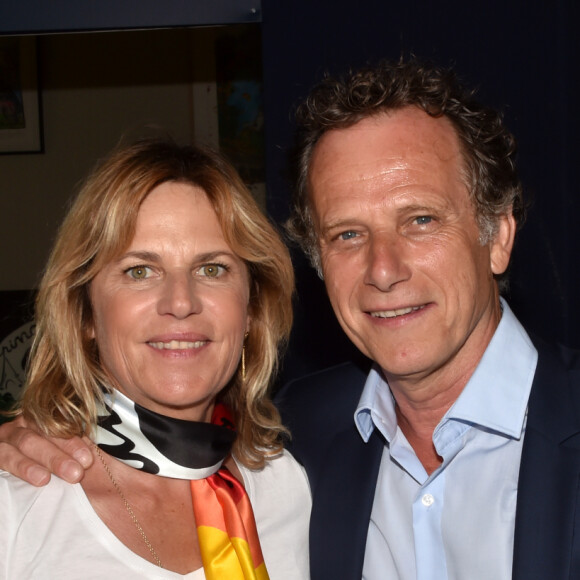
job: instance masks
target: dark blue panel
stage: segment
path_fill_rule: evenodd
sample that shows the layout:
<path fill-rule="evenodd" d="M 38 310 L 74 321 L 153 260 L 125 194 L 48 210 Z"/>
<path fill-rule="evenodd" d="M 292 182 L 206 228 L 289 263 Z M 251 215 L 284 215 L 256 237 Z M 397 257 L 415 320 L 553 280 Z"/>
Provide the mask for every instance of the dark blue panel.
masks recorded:
<path fill-rule="evenodd" d="M 580 195 L 576 173 L 580 164 L 580 122 L 578 66 L 580 59 L 580 3 L 574 0 L 546 0 L 466 2 L 462 0 L 409 0 L 403 3 L 385 0 L 262 0 L 268 208 L 275 220 L 283 221 L 288 214 L 290 186 L 285 178 L 286 155 L 292 140 L 292 107 L 307 94 L 310 86 L 327 70 L 335 72 L 384 57 L 393 59 L 412 53 L 444 65 L 452 64 L 469 85 L 476 86 L 483 102 L 504 110 L 508 125 L 519 141 L 519 166 L 528 198 L 534 200 L 529 219 L 516 242 L 512 265 L 510 302 L 526 326 L 546 338 L 580 347 L 580 237 L 576 220 L 580 212 Z M 318 366 L 315 358 L 342 357 L 342 347 L 328 342 L 338 334 L 334 322 L 327 324 L 320 312 L 329 302 L 301 259 L 297 260 L 299 293 L 296 314 L 295 337 L 290 347 L 289 366 Z M 330 310 L 323 315 L 331 319 Z"/>
<path fill-rule="evenodd" d="M 58 32 L 190 26 L 258 22 L 261 18 L 261 0 L 99 0 L 98 2 L 90 0 L 18 0 L 0 3 L 0 33 L 16 34 Z"/>

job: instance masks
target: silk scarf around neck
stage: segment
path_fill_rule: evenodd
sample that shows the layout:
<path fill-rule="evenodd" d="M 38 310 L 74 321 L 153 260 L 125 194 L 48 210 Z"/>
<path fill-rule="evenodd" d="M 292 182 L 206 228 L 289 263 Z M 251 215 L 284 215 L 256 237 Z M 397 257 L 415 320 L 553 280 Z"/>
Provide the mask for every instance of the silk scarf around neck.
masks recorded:
<path fill-rule="evenodd" d="M 158 414 L 138 405 L 118 391 L 105 394 L 105 408 L 100 409 L 98 424 L 95 431 L 95 443 L 104 451 L 119 460 L 137 469 L 161 476 L 190 480 L 195 520 L 205 575 L 208 580 L 268 580 L 268 575 L 262 554 L 251 504 L 244 488 L 222 463 L 229 454 L 236 435 L 230 415 L 223 405 L 216 405 L 211 423 L 185 421 Z"/>

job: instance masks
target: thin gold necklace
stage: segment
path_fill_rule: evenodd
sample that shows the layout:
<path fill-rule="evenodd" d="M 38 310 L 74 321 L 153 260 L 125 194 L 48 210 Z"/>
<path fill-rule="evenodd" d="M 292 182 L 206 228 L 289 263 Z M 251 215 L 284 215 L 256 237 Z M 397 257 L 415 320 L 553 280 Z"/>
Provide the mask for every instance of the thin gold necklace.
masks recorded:
<path fill-rule="evenodd" d="M 149 550 L 156 564 L 161 568 L 163 568 L 160 558 L 150 542 L 132 509 L 131 506 L 125 497 L 119 485 L 115 479 L 101 451 L 97 445 L 93 443 L 97 454 L 111 482 L 121 498 L 124 504 L 126 509 L 145 544 Z"/>

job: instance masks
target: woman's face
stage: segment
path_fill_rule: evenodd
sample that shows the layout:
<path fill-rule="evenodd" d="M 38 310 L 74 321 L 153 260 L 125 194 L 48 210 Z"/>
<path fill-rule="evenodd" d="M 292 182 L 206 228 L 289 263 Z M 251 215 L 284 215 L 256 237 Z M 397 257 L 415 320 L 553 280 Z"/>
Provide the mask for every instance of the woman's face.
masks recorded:
<path fill-rule="evenodd" d="M 249 275 L 244 263 L 226 243 L 216 215 L 203 190 L 187 184 L 167 182 L 153 189 L 142 204 L 137 219 L 135 236 L 127 250 L 117 259 L 105 266 L 91 282 L 90 291 L 94 322 L 91 334 L 97 343 L 102 365 L 118 389 L 138 404 L 159 413 L 183 419 L 209 421 L 216 395 L 228 382 L 238 367 L 245 333 L 249 330 Z"/>

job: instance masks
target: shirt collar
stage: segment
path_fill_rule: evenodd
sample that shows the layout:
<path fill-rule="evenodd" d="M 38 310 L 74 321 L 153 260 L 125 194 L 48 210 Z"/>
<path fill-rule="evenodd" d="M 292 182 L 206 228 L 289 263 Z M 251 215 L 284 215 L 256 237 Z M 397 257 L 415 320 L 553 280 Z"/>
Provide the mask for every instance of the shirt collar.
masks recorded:
<path fill-rule="evenodd" d="M 390 444 L 395 434 L 397 425 L 394 400 L 387 383 L 383 377 L 379 366 L 375 363 L 372 367 L 365 383 L 354 417 L 356 425 L 363 440 L 368 441 L 376 426 Z"/>
<path fill-rule="evenodd" d="M 478 366 L 460 396 L 444 418 L 460 420 L 478 425 L 514 438 L 521 438 L 529 396 L 536 367 L 538 354 L 529 337 L 505 301 L 502 300 L 503 315 L 499 325 Z"/>
<path fill-rule="evenodd" d="M 451 419 L 468 422 L 516 438 L 521 437 L 524 425 L 527 404 L 537 362 L 537 352 L 527 334 L 504 299 L 500 297 L 503 314 L 499 324 L 479 364 L 460 396 L 439 424 Z M 368 375 L 354 418 L 356 425 L 363 440 L 368 441 L 374 428 L 379 429 L 387 441 L 391 442 L 396 433 L 397 426 L 394 399 L 379 367 L 375 364 Z"/>

